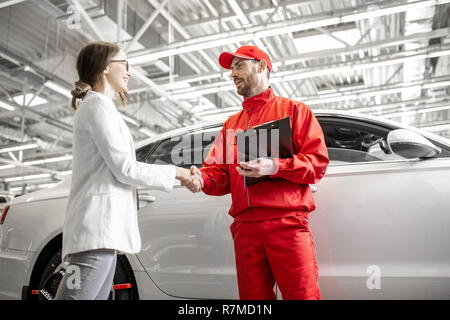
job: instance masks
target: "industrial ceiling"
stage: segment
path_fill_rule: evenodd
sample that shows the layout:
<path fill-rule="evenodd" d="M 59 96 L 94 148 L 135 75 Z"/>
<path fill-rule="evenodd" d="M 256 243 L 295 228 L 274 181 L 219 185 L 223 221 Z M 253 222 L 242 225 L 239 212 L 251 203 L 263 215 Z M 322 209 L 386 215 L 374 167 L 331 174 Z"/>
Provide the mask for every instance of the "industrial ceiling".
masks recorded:
<path fill-rule="evenodd" d="M 132 76 L 129 82 L 130 101 L 125 108 L 119 108 L 137 142 L 169 130 L 210 120 L 223 119 L 240 110 L 242 101 L 230 79 L 230 72 L 221 68 L 218 63 L 218 55 L 224 51 L 235 51 L 240 45 L 256 45 L 268 52 L 274 62 L 270 82 L 276 94 L 302 101 L 314 109 L 339 109 L 371 114 L 427 130 L 450 139 L 450 0 L 405 1 L 321 0 L 298 1 L 284 0 L 2 0 L 0 7 L 0 190 L 21 194 L 50 186 L 71 173 L 71 148 L 73 111 L 70 106 L 69 97 L 74 81 L 78 80 L 75 68 L 76 56 L 81 47 L 91 41 L 101 40 L 118 43 L 130 60 Z"/>

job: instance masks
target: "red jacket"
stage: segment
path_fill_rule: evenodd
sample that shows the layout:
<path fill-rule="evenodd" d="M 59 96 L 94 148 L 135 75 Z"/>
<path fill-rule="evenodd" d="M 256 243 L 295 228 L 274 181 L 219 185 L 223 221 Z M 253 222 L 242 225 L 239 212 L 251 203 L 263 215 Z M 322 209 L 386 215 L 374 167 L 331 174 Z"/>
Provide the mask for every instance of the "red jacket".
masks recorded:
<path fill-rule="evenodd" d="M 325 143 L 323 132 L 316 118 L 309 107 L 300 102 L 281 97 L 275 96 L 271 87 L 267 91 L 243 101 L 243 110 L 233 115 L 225 122 L 222 130 L 210 150 L 201 170 L 204 181 L 203 193 L 210 195 L 224 195 L 231 192 L 232 198 L 232 203 L 229 214 L 239 221 L 256 221 L 292 215 L 301 212 L 306 214 L 316 209 L 309 185 L 317 183 L 324 175 L 329 162 L 327 149 Z M 237 173 L 238 158 L 234 136 L 230 135 L 226 140 L 227 129 L 241 129 L 245 130 L 267 122 L 280 119 L 291 116 L 291 124 L 293 139 L 293 158 L 283 159 L 274 159 L 278 166 L 278 171 L 267 180 L 248 187 L 244 189 L 243 177 Z"/>

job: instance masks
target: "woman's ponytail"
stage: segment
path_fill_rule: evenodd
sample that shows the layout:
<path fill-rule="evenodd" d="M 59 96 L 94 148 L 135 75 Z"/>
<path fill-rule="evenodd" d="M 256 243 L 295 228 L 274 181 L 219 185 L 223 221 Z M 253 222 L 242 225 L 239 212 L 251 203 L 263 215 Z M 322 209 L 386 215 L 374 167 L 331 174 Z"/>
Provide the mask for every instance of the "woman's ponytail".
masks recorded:
<path fill-rule="evenodd" d="M 77 100 L 79 99 L 83 99 L 86 95 L 92 89 L 91 85 L 81 81 L 77 81 L 76 83 L 75 81 L 75 88 L 71 91 L 72 99 L 72 108 L 76 110 L 78 106 L 78 104 Z"/>

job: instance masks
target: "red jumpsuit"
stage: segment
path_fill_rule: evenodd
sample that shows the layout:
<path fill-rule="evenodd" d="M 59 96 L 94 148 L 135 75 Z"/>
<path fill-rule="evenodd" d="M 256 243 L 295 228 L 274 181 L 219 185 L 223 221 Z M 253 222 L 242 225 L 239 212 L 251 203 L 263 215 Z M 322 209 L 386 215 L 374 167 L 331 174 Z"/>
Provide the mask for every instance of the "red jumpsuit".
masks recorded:
<path fill-rule="evenodd" d="M 229 118 L 212 146 L 201 170 L 204 181 L 203 192 L 210 195 L 223 195 L 231 192 L 232 204 L 229 213 L 235 219 L 230 228 L 234 241 L 238 284 L 240 299 L 275 299 L 274 286 L 276 280 L 284 299 L 321 299 L 318 283 L 318 271 L 313 240 L 308 223 L 309 213 L 315 209 L 315 205 L 309 184 L 315 184 L 324 176 L 329 160 L 322 129 L 309 107 L 300 102 L 273 95 L 273 88 L 256 96 L 243 100 L 243 110 Z M 274 159 L 279 170 L 266 181 L 244 188 L 243 178 L 236 170 L 238 162 L 237 148 L 232 129 L 248 129 L 267 122 L 284 118 L 290 116 L 293 139 L 293 157 L 288 159 Z"/>

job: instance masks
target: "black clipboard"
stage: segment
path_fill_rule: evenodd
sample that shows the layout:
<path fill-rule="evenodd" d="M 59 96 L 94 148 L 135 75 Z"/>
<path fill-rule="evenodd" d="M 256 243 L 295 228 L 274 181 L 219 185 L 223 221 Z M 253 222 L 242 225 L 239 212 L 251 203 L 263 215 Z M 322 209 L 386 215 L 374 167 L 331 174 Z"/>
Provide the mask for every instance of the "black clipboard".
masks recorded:
<path fill-rule="evenodd" d="M 292 157 L 292 133 L 290 123 L 290 116 L 282 119 L 262 124 L 242 132 L 236 133 L 236 141 L 238 148 L 239 162 L 247 162 L 255 159 L 259 157 L 264 157 L 273 158 L 277 157 L 283 159 Z M 268 176 L 257 178 L 244 177 L 244 187 L 247 187 L 268 179 Z"/>

